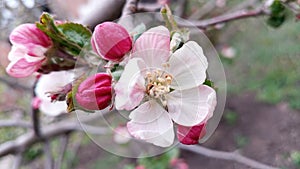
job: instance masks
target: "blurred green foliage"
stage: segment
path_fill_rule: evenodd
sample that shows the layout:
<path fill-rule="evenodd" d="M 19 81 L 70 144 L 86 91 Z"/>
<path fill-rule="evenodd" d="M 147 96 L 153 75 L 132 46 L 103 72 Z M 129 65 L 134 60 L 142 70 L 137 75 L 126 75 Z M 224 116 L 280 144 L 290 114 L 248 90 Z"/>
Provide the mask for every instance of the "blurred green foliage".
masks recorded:
<path fill-rule="evenodd" d="M 42 145 L 41 144 L 38 144 L 34 145 L 24 152 L 23 157 L 24 163 L 28 163 L 42 155 L 43 153 Z"/>
<path fill-rule="evenodd" d="M 152 157 L 148 158 L 142 158 L 138 159 L 138 164 L 143 166 L 147 169 L 167 169 L 169 165 L 171 160 L 178 157 L 179 155 L 179 150 L 178 148 L 174 148 L 169 151 L 159 156 Z"/>
<path fill-rule="evenodd" d="M 237 135 L 235 138 L 236 143 L 238 148 L 242 148 L 248 144 L 249 143 L 249 139 L 246 137 L 242 135 Z"/>
<path fill-rule="evenodd" d="M 296 109 L 300 109 L 300 94 L 299 90 L 300 84 L 300 78 L 299 74 L 300 70 L 300 52 L 299 48 L 300 38 L 299 34 L 300 24 L 293 21 L 289 21 L 281 27 L 275 30 L 266 25 L 263 19 L 252 19 L 243 21 L 235 22 L 226 29 L 235 29 L 236 31 L 229 41 L 230 45 L 237 49 L 238 53 L 233 63 L 223 62 L 225 67 L 228 85 L 228 89 L 230 93 L 237 93 L 248 91 L 256 91 L 258 99 L 270 103 L 275 104 L 283 101 L 288 102 L 291 107 Z"/>
<path fill-rule="evenodd" d="M 235 112 L 230 110 L 226 110 L 228 111 L 225 111 L 224 116 L 223 116 L 227 124 L 231 125 L 235 125 L 237 122 L 238 118 L 238 114 Z"/>
<path fill-rule="evenodd" d="M 298 168 L 300 168 L 300 152 L 298 151 L 294 151 L 296 152 L 292 152 L 291 155 L 291 159 L 294 165 Z"/>
<path fill-rule="evenodd" d="M 271 7 L 271 14 L 267 21 L 268 25 L 269 25 L 276 28 L 282 25 L 285 20 L 286 16 L 286 11 L 285 6 L 279 1 L 281 0 L 275 0 L 271 6 L 270 9 Z"/>
<path fill-rule="evenodd" d="M 99 159 L 93 164 L 92 165 L 91 169 L 100 169 L 104 168 L 102 169 L 115 168 L 119 168 L 116 166 L 118 166 L 121 160 L 121 157 L 116 156 L 111 154 L 106 155 L 108 156 L 103 157 L 100 159 Z"/>

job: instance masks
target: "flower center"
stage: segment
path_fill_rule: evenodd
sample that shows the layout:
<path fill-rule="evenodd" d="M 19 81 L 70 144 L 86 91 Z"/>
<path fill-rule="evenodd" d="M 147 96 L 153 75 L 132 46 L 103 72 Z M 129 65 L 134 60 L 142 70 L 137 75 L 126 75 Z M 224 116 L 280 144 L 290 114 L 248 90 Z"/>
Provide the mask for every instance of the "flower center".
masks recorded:
<path fill-rule="evenodd" d="M 154 70 L 146 72 L 146 78 L 145 76 L 146 82 L 146 93 L 151 97 L 158 99 L 160 99 L 164 105 L 166 104 L 165 95 L 171 91 L 170 85 L 172 81 L 173 77 L 169 74 L 164 71 L 157 69 Z"/>

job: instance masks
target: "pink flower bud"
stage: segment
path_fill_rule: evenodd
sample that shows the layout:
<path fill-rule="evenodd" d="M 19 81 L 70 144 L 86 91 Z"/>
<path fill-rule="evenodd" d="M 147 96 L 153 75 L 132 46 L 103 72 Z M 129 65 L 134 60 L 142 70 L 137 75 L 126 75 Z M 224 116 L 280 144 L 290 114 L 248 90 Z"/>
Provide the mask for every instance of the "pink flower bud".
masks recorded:
<path fill-rule="evenodd" d="M 199 139 L 200 139 L 205 135 L 206 131 L 205 129 L 206 123 L 201 123 L 203 124 L 194 125 L 196 126 L 189 127 L 178 125 L 177 132 L 177 136 L 179 141 L 183 144 L 191 145 L 192 144 L 198 144 Z"/>
<path fill-rule="evenodd" d="M 97 25 L 91 39 L 91 43 L 94 51 L 104 59 L 112 61 L 120 61 L 126 53 L 130 51 L 132 47 L 132 41 L 130 36 L 126 29 L 120 25 L 116 23 L 112 22 L 104 22 L 104 23 Z"/>
<path fill-rule="evenodd" d="M 6 70 L 8 74 L 14 77 L 25 77 L 30 75 L 38 70 L 42 64 L 46 59 L 44 55 L 47 50 L 52 46 L 52 42 L 50 38 L 40 30 L 36 26 L 35 24 L 22 24 L 13 30 L 10 36 L 10 40 L 13 46 L 7 58 L 12 62 L 7 66 Z"/>
<path fill-rule="evenodd" d="M 43 54 L 42 55 L 45 53 L 40 53 L 40 49 L 43 47 L 44 48 L 49 48 L 52 44 L 52 42 L 48 36 L 43 32 L 39 29 L 37 28 L 35 24 L 22 24 L 15 28 L 10 35 L 10 40 L 13 45 L 16 46 L 24 48 L 26 48 L 29 55 L 33 55 L 35 56 Z"/>
<path fill-rule="evenodd" d="M 76 94 L 76 99 L 79 105 L 84 108 L 86 109 L 93 110 L 101 110 L 107 107 L 111 103 L 112 95 L 112 78 L 109 74 L 103 73 L 96 73 L 98 74 L 89 77 L 85 80 L 79 85 L 78 90 Z"/>

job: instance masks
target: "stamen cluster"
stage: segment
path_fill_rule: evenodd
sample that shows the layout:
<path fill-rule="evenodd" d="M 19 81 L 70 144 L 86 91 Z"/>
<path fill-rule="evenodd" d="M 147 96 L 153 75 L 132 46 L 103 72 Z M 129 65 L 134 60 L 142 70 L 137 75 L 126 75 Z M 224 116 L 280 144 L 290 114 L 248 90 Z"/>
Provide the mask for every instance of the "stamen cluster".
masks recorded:
<path fill-rule="evenodd" d="M 169 74 L 164 71 L 159 69 L 156 69 L 152 71 L 148 71 L 147 70 L 145 80 L 146 78 L 146 92 L 149 96 L 153 98 L 159 99 L 161 100 L 163 105 L 166 105 L 165 96 L 165 95 L 171 91 L 170 85 L 172 81 L 173 77 Z"/>

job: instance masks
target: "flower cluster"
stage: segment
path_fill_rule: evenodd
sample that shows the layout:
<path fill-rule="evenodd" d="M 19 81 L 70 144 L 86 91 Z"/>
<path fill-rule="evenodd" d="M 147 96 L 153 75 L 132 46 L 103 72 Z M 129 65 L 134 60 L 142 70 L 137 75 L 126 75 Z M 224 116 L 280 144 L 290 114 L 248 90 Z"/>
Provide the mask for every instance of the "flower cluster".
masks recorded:
<path fill-rule="evenodd" d="M 154 27 L 141 34 L 134 42 L 125 28 L 118 24 L 110 22 L 106 22 L 97 26 L 91 40 L 93 48 L 98 55 L 104 59 L 109 61 L 110 64 L 125 65 L 119 80 L 108 77 L 108 74 L 97 74 L 82 82 L 76 95 L 77 102 L 84 108 L 96 110 L 105 108 L 111 102 L 110 97 L 114 91 L 114 105 L 117 110 L 123 110 L 130 111 L 129 116 L 130 120 L 127 124 L 127 128 L 130 134 L 135 138 L 140 139 L 158 146 L 167 147 L 173 144 L 175 135 L 173 129 L 175 124 L 177 127 L 177 136 L 180 142 L 184 144 L 197 144 L 199 139 L 205 135 L 205 127 L 208 120 L 212 117 L 214 109 L 216 105 L 216 94 L 213 88 L 203 84 L 206 79 L 206 70 L 208 66 L 207 60 L 203 53 L 202 49 L 195 41 L 189 41 L 185 43 L 178 49 L 172 52 L 170 44 L 171 35 L 169 30 L 163 26 Z M 93 95 L 90 91 L 94 91 Z"/>
<path fill-rule="evenodd" d="M 105 22 L 97 25 L 93 33 L 80 24 L 59 22 L 54 21 L 48 14 L 43 14 L 40 23 L 34 24 L 25 24 L 18 27 L 11 33 L 10 40 L 13 45 L 9 58 L 11 62 L 7 68 L 8 74 L 15 77 L 27 77 L 35 72 L 50 73 L 41 77 L 36 89 L 37 97 L 32 104 L 50 115 L 57 115 L 62 112 L 62 108 L 71 111 L 78 109 L 89 111 L 100 110 L 110 107 L 120 111 L 128 111 L 129 121 L 122 129 L 122 133 L 128 133 L 133 137 L 161 147 L 167 147 L 173 145 L 176 134 L 179 141 L 184 144 L 197 144 L 200 138 L 204 136 L 208 120 L 212 117 L 217 102 L 215 89 L 203 83 L 207 81 L 206 73 L 208 62 L 201 47 L 194 41 L 189 41 L 187 36 L 183 36 L 179 28 L 172 30 L 164 26 L 156 26 L 147 30 L 128 32 L 122 25 L 112 22 Z M 73 69 L 76 62 L 86 43 L 94 51 L 87 54 L 88 56 L 94 55 L 101 63 L 105 63 L 106 72 L 101 71 L 87 77 L 85 75 L 74 78 L 71 74 L 61 71 Z M 59 103 L 50 107 L 51 102 L 66 101 L 68 105 Z M 88 60 L 79 63 L 89 65 Z M 64 80 L 50 80 L 58 77 Z M 115 140 L 122 140 L 120 136 Z M 56 110 L 53 106 L 60 107 Z M 46 90 L 56 90 L 51 92 Z M 56 81 L 57 83 L 49 82 Z"/>

